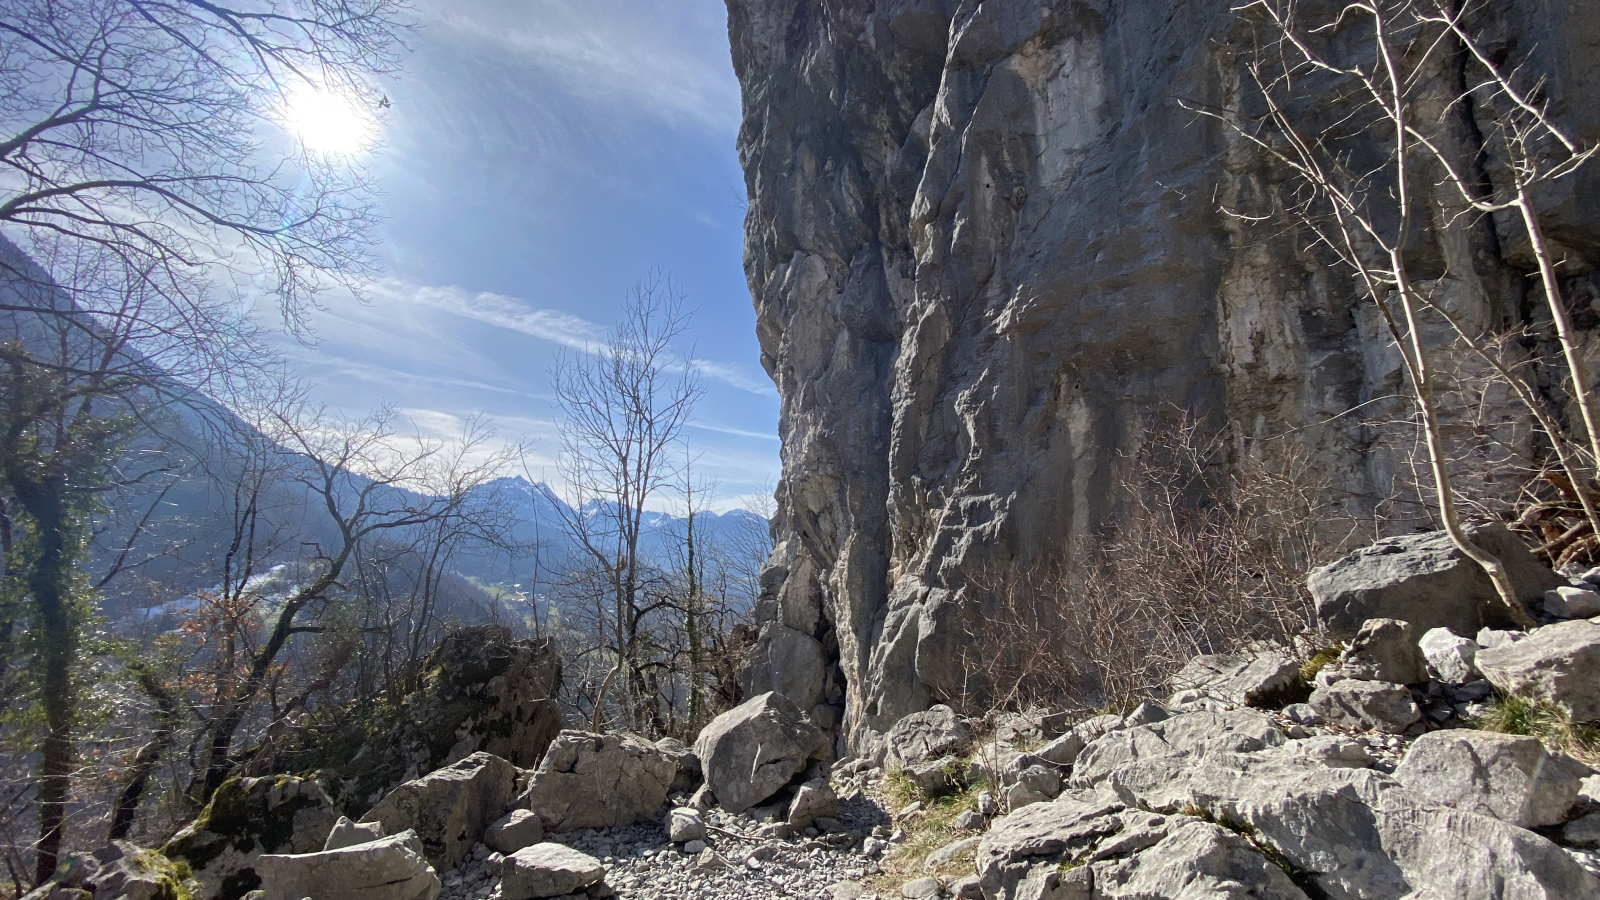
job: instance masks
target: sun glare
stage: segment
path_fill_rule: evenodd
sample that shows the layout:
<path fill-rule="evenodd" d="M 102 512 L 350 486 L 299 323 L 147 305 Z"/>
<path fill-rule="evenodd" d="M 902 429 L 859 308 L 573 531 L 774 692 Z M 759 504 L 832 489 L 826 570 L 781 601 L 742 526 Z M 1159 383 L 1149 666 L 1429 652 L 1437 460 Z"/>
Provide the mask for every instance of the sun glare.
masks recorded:
<path fill-rule="evenodd" d="M 369 148 L 377 135 L 377 123 L 375 117 L 351 98 L 343 94 L 302 87 L 288 97 L 285 104 L 285 124 L 310 151 L 327 154 L 354 154 Z"/>

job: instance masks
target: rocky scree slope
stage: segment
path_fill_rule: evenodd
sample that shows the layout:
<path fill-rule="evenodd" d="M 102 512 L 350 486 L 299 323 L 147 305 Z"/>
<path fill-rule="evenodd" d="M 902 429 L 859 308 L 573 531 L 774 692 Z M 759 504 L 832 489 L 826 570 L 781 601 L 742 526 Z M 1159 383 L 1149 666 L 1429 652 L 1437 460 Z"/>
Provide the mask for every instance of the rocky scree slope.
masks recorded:
<path fill-rule="evenodd" d="M 902 716 L 958 695 L 959 576 L 995 562 L 1021 568 L 1085 535 L 1113 513 L 1113 469 L 1119 455 L 1137 450 L 1158 411 L 1176 406 L 1213 423 L 1229 422 L 1239 451 L 1255 439 L 1313 425 L 1403 391 L 1397 355 L 1350 282 L 1278 221 L 1252 226 L 1217 209 L 1270 207 L 1278 176 L 1226 127 L 1183 110 L 1178 100 L 1236 111 L 1245 103 L 1240 57 L 1255 37 L 1227 0 L 872 0 L 728 0 L 731 42 L 745 109 L 739 144 L 750 202 L 744 255 L 765 366 L 779 388 L 785 469 L 779 489 L 778 546 L 766 578 L 761 642 L 749 672 L 749 693 L 777 689 L 823 722 L 840 719 L 849 749 L 865 750 Z M 1600 9 L 1582 0 L 1550 0 L 1528 15 L 1517 5 L 1491 4 L 1477 28 L 1513 61 L 1536 47 L 1555 118 L 1588 143 L 1600 138 L 1600 108 L 1586 101 L 1600 88 Z M 1487 219 L 1463 241 L 1420 242 L 1418 270 L 1447 272 L 1460 319 L 1484 330 L 1524 323 L 1538 303 L 1522 287 L 1531 261 Z M 1402 483 L 1411 437 L 1371 426 L 1397 410 L 1381 401 L 1299 435 L 1311 460 L 1359 515 Z M 1600 294 L 1592 272 L 1600 257 L 1600 172 L 1593 168 L 1540 200 L 1551 233 L 1566 249 L 1566 293 L 1580 309 Z M 1462 72 L 1439 71 L 1441 87 L 1456 87 Z M 1309 99 L 1310 121 L 1336 113 Z M 1465 134 L 1491 123 L 1461 122 Z"/>

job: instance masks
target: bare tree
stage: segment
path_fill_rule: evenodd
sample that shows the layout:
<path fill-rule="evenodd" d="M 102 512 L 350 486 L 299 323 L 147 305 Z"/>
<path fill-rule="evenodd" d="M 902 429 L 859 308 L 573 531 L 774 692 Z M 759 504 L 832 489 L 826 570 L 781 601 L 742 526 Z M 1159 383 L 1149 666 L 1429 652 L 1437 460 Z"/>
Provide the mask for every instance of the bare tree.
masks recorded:
<path fill-rule="evenodd" d="M 0 273 L 19 290 L 7 292 L 0 307 L 8 319 L 4 486 L 9 518 L 23 518 L 38 537 L 7 578 L 27 585 L 46 722 L 38 794 L 40 829 L 35 878 L 42 881 L 56 871 L 71 773 L 76 691 L 71 666 L 87 597 L 66 578 L 83 549 L 84 489 L 114 480 L 116 437 L 146 422 L 155 397 L 203 406 L 202 394 L 220 398 L 261 369 L 257 349 L 225 288 L 252 284 L 296 326 L 303 305 L 331 280 L 353 286 L 370 271 L 368 248 L 374 219 L 366 176 L 349 161 L 307 151 L 273 128 L 291 88 L 335 91 L 373 107 L 377 98 L 371 77 L 393 69 L 403 6 L 391 0 L 272 0 L 244 5 L 196 0 L 26 0 L 0 10 L 0 225 L 49 270 L 46 275 L 8 253 Z"/>
<path fill-rule="evenodd" d="M 606 698 L 618 678 L 625 675 L 621 706 L 625 719 L 632 716 L 638 631 L 650 608 L 643 594 L 646 563 L 640 552 L 647 505 L 675 486 L 685 465 L 679 450 L 682 433 L 703 390 L 690 358 L 676 355 L 671 344 L 686 331 L 688 315 L 683 294 L 664 276 L 656 275 L 636 286 L 624 307 L 622 319 L 592 353 L 564 353 L 552 373 L 557 402 L 564 414 L 560 471 L 574 502 L 563 523 L 604 587 L 598 641 L 614 660 L 595 694 L 591 726 L 598 732 L 604 720 Z"/>
<path fill-rule="evenodd" d="M 486 532 L 498 512 L 493 493 L 481 489 L 509 468 L 520 449 L 510 448 L 485 452 L 494 435 L 479 429 L 452 443 L 404 438 L 396 432 L 393 413 L 382 410 L 362 422 L 346 424 L 317 411 L 311 414 L 277 413 L 276 441 L 295 452 L 293 476 L 323 508 L 333 536 L 332 547 L 317 546 L 304 581 L 279 603 L 264 639 L 249 659 L 236 683 L 220 695 L 203 729 L 204 762 L 190 795 L 203 802 L 239 767 L 242 757 L 234 748 L 235 735 L 270 682 L 281 655 L 296 635 L 326 633 L 327 627 L 313 612 L 328 603 L 342 587 L 341 580 L 364 542 L 381 537 L 443 528 L 448 536 Z M 305 693 L 274 710 L 278 716 L 305 706 Z"/>

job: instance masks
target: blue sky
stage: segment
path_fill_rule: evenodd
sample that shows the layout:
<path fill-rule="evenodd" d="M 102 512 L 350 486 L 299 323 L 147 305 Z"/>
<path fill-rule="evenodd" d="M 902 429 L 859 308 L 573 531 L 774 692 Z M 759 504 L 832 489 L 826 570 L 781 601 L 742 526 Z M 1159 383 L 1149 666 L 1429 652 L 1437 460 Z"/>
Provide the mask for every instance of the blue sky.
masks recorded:
<path fill-rule="evenodd" d="M 470 414 L 486 414 L 508 439 L 530 441 L 532 474 L 555 480 L 557 411 L 550 402 L 549 370 L 559 351 L 603 335 L 632 285 L 655 269 L 667 270 L 698 311 L 684 351 L 703 361 L 707 390 L 690 437 L 702 471 L 718 479 L 719 508 L 747 505 L 778 473 L 777 396 L 759 364 L 751 303 L 741 268 L 743 182 L 735 150 L 740 98 L 729 60 L 725 6 L 715 0 L 421 0 L 403 76 L 386 87 L 391 103 L 371 166 L 382 190 L 384 275 L 372 285 L 368 304 L 332 295 L 312 321 L 318 344 L 286 347 L 293 368 L 313 383 L 315 396 L 351 416 L 386 402 L 400 409 L 426 434 L 446 437 Z"/>

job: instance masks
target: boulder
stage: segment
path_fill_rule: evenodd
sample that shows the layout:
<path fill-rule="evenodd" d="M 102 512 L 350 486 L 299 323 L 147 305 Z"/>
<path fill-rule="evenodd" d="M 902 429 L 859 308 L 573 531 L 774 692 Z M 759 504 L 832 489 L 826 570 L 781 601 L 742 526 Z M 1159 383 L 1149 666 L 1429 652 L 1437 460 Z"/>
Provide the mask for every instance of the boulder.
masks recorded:
<path fill-rule="evenodd" d="M 177 833 L 161 850 L 166 857 L 188 865 L 199 885 L 198 896 L 207 900 L 237 900 L 260 884 L 254 862 L 264 853 L 309 853 L 321 850 L 340 816 L 323 785 L 317 780 L 287 776 L 231 779 L 221 784 L 193 822 Z"/>
<path fill-rule="evenodd" d="M 357 823 L 344 816 L 340 816 L 323 845 L 322 850 L 333 850 L 378 839 L 385 836 L 384 829 L 380 823 Z"/>
<path fill-rule="evenodd" d="M 1474 660 L 1479 647 L 1475 641 L 1458 635 L 1446 628 L 1433 628 L 1423 635 L 1418 645 L 1434 678 L 1442 683 L 1457 685 L 1472 681 L 1480 677 Z"/>
<path fill-rule="evenodd" d="M 1061 736 L 1042 747 L 1027 754 L 1030 759 L 1047 763 L 1057 766 L 1066 767 L 1073 765 L 1086 745 L 1086 741 L 1077 732 L 1073 731 Z"/>
<path fill-rule="evenodd" d="M 453 869 L 464 859 L 489 825 L 499 819 L 516 794 L 517 769 L 508 761 L 484 752 L 477 752 L 460 761 L 397 787 L 362 818 L 361 822 L 381 824 L 386 833 L 394 834 L 409 829 L 418 835 L 429 863 L 442 870 Z"/>
<path fill-rule="evenodd" d="M 690 748 L 678 739 L 669 737 L 657 741 L 655 745 L 660 752 L 674 761 L 677 768 L 668 793 L 686 793 L 695 790 L 703 781 L 702 768 L 698 759 Z"/>
<path fill-rule="evenodd" d="M 1544 599 L 1544 611 L 1552 617 L 1569 619 L 1586 618 L 1600 615 L 1600 594 L 1590 586 L 1580 587 L 1563 586 L 1546 592 Z"/>
<path fill-rule="evenodd" d="M 1231 706 L 1282 705 L 1271 702 L 1289 694 L 1301 682 L 1299 662 L 1280 650 L 1270 650 L 1258 653 L 1202 655 L 1191 659 L 1168 683 L 1173 692 L 1173 705 L 1191 705 L 1210 699 Z"/>
<path fill-rule="evenodd" d="M 1458 810 L 1490 816 L 1527 829 L 1562 824 L 1578 796 L 1583 778 L 1593 774 L 1587 767 L 1565 755 L 1548 753 L 1541 742 L 1535 738 L 1467 730 L 1449 730 L 1427 734 L 1414 741 L 1393 777 L 1414 794 Z"/>
<path fill-rule="evenodd" d="M 668 818 L 668 838 L 675 843 L 685 843 L 703 840 L 708 833 L 701 814 L 696 810 L 686 807 L 672 809 Z"/>
<path fill-rule="evenodd" d="M 1118 898 L 1247 897 L 1253 900 L 1307 900 L 1307 896 L 1284 871 L 1243 838 L 1214 824 L 1178 816 L 1154 844 L 1126 858 L 1101 860 L 1091 866 L 1094 897 L 1114 900 Z"/>
<path fill-rule="evenodd" d="M 530 900 L 568 895 L 600 882 L 607 873 L 604 865 L 593 857 L 560 844 L 540 843 L 508 855 L 502 863 L 500 893 L 503 900 Z"/>
<path fill-rule="evenodd" d="M 806 768 L 812 760 L 825 757 L 829 743 L 826 735 L 806 722 L 797 708 L 783 695 L 769 692 L 752 698 L 717 717 L 702 730 L 695 745 L 709 787 L 726 812 L 737 814 L 766 800 Z"/>
<path fill-rule="evenodd" d="M 1418 634 L 1441 626 L 1468 635 L 1487 625 L 1502 625 L 1512 622 L 1490 580 L 1477 565 L 1458 551 L 1444 532 L 1388 537 L 1312 572 L 1307 581 L 1321 622 L 1335 637 L 1352 637 L 1367 619 L 1390 618 L 1409 622 Z M 1519 598 L 1526 604 L 1541 600 L 1545 592 L 1566 584 L 1565 580 L 1538 561 L 1518 537 L 1502 525 L 1495 523 L 1468 526 L 1469 539 L 1502 561 Z"/>
<path fill-rule="evenodd" d="M 571 730 L 561 732 L 553 742 L 518 804 L 532 810 L 551 832 L 630 825 L 641 819 L 653 817 L 664 803 L 678 771 L 678 763 L 651 743 L 633 735 L 599 734 Z"/>
<path fill-rule="evenodd" d="M 161 854 L 143 849 L 126 841 L 116 841 L 92 853 L 92 871 L 85 872 L 82 884 L 98 900 L 184 900 L 191 895 L 192 882 L 187 882 L 180 868 Z"/>
<path fill-rule="evenodd" d="M 923 793 L 931 795 L 947 791 L 955 786 L 961 766 L 960 761 L 951 755 L 912 764 L 901 770 L 902 774 Z"/>
<path fill-rule="evenodd" d="M 1108 774 L 1139 759 L 1150 756 L 1199 756 L 1219 752 L 1251 752 L 1280 746 L 1288 740 L 1269 716 L 1249 709 L 1223 712 L 1202 711 L 1182 714 L 1162 722 L 1108 733 L 1090 743 L 1078 757 L 1070 783 L 1076 786 L 1098 783 Z"/>
<path fill-rule="evenodd" d="M 1389 618 L 1377 618 L 1363 623 L 1357 634 L 1341 656 L 1340 663 L 1343 676 L 1356 680 L 1397 683 L 1402 685 L 1426 682 L 1428 678 L 1425 658 L 1418 648 L 1411 624 L 1401 620 Z"/>
<path fill-rule="evenodd" d="M 837 796 L 825 780 L 817 780 L 803 785 L 797 790 L 788 810 L 787 822 L 798 829 L 806 828 L 819 819 L 827 819 L 836 818 L 840 813 L 840 804 Z"/>
<path fill-rule="evenodd" d="M 521 808 L 512 810 L 489 826 L 485 831 L 483 843 L 502 854 L 510 854 L 529 846 L 542 842 L 544 838 L 544 829 L 540 818 L 531 811 Z"/>
<path fill-rule="evenodd" d="M 1476 664 L 1487 680 L 1501 693 L 1521 695 L 1554 703 L 1566 711 L 1576 722 L 1600 722 L 1600 624 L 1586 620 L 1575 620 L 1551 625 L 1535 630 L 1522 640 L 1480 650 L 1476 655 Z"/>
<path fill-rule="evenodd" d="M 973 736 L 970 729 L 960 716 L 947 706 L 937 705 L 927 710 L 906 716 L 894 725 L 885 737 L 886 762 L 907 767 L 929 760 L 947 756 L 959 756 L 971 748 Z"/>
<path fill-rule="evenodd" d="M 1302 883 L 1331 898 L 1476 897 L 1600 900 L 1600 883 L 1555 844 L 1532 832 L 1486 816 L 1452 809 L 1414 794 L 1398 782 L 1371 769 L 1326 767 L 1315 761 L 1272 753 L 1256 754 L 1214 754 L 1204 757 L 1151 757 L 1111 774 L 1104 787 L 1122 802 L 1157 809 L 1196 809 L 1274 849 Z"/>
<path fill-rule="evenodd" d="M 1315 689 L 1309 701 L 1319 717 L 1326 723 L 1399 734 L 1421 719 L 1421 711 L 1407 687 L 1394 683 L 1341 679 L 1328 686 Z"/>
<path fill-rule="evenodd" d="M 301 900 L 308 897 L 318 900 L 436 900 L 443 888 L 435 870 L 425 858 L 421 841 L 415 832 L 408 830 L 397 835 L 333 850 L 293 855 L 266 854 L 258 859 L 256 869 L 260 875 L 263 900 Z"/>

